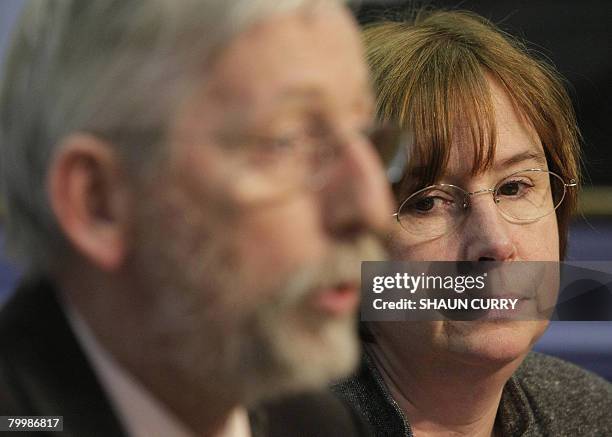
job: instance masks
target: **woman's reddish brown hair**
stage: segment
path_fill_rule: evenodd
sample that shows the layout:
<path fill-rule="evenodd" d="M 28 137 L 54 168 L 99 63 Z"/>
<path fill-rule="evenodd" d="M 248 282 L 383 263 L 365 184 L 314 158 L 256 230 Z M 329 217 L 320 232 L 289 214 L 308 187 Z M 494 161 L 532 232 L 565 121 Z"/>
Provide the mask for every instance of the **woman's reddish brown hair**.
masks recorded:
<path fill-rule="evenodd" d="M 425 172 L 419 175 L 420 183 L 424 186 L 435 182 L 443 172 L 447 164 L 454 133 L 461 127 L 467 127 L 474 149 L 473 175 L 486 169 L 492 164 L 495 151 L 496 125 L 487 77 L 497 81 L 507 92 L 520 115 L 537 133 L 544 149 L 549 170 L 561 175 L 566 181 L 573 179 L 579 181 L 579 151 L 580 137 L 572 104 L 561 78 L 551 65 L 530 55 L 525 45 L 499 29 L 489 21 L 473 13 L 461 11 L 423 11 L 411 22 L 383 22 L 370 25 L 363 31 L 369 61 L 377 94 L 377 112 L 381 120 L 397 123 L 411 132 L 420 162 L 427 163 Z M 561 258 L 565 256 L 569 222 L 577 202 L 577 190 L 571 189 L 556 212 L 559 230 Z M 410 189 L 406 176 L 394 188 L 398 198 L 405 197 Z"/>

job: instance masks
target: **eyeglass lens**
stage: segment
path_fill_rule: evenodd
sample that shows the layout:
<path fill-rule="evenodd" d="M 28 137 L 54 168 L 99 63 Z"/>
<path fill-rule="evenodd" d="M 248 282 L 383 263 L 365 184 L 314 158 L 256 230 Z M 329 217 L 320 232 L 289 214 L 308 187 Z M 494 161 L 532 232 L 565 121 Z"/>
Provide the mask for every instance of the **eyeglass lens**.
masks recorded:
<path fill-rule="evenodd" d="M 565 185 L 561 177 L 551 172 L 539 170 L 525 170 L 511 175 L 499 181 L 492 191 L 487 192 L 493 195 L 495 203 L 502 214 L 509 221 L 519 223 L 528 223 L 539 219 L 553 212 L 561 203 L 565 194 Z M 466 216 L 474 194 L 453 185 L 440 184 L 425 188 L 414 193 L 403 202 L 398 213 L 398 218 L 403 228 L 412 233 L 428 236 L 439 236 L 451 230 L 460 224 Z"/>

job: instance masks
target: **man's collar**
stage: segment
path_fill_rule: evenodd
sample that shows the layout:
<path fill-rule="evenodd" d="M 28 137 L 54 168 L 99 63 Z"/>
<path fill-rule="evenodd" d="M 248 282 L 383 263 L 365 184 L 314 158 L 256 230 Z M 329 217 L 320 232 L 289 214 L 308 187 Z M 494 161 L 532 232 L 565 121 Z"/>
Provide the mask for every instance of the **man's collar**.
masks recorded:
<path fill-rule="evenodd" d="M 95 373 L 111 402 L 123 425 L 131 437 L 149 437 L 153 436 L 176 437 L 194 437 L 193 433 L 173 414 L 144 387 L 123 369 L 96 339 L 86 322 L 68 302 L 64 302 L 63 306 L 70 325 L 78 341 L 91 363 Z M 224 428 L 215 437 L 251 437 L 247 411 L 243 408 L 238 408 L 230 415 Z"/>
<path fill-rule="evenodd" d="M 80 436 L 97 435 L 126 437 L 125 431 L 121 425 L 91 366 L 78 343 L 58 300 L 58 293 L 52 281 L 38 277 L 25 277 L 18 288 L 0 310 L 0 376 L 8 372 L 10 384 L 1 386 L 0 403 L 8 400 L 8 404 L 2 404 L 5 411 L 18 415 L 64 416 L 64 434 Z"/>

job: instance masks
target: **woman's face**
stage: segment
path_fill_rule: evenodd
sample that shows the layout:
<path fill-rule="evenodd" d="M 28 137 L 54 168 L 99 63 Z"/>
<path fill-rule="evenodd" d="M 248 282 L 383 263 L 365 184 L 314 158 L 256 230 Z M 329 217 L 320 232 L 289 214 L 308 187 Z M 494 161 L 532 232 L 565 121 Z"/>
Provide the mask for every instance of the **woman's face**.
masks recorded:
<path fill-rule="evenodd" d="M 424 239 L 422 235 L 415 235 L 407 232 L 398 225 L 391 237 L 390 245 L 394 258 L 411 261 L 559 261 L 559 238 L 556 217 L 554 213 L 528 224 L 511 223 L 501 215 L 492 195 L 484 194 L 471 197 L 470 206 L 462 223 L 451 232 L 434 239 Z M 477 363 L 492 362 L 508 362 L 522 357 L 545 330 L 547 321 L 479 321 L 475 322 L 435 321 L 398 324 L 377 324 L 371 327 L 374 333 L 390 345 L 419 351 L 437 357 L 452 357 Z M 476 176 L 471 175 L 473 149 L 468 140 L 456 142 L 451 152 L 448 168 L 438 183 L 446 183 L 458 186 L 469 192 L 491 188 L 504 178 L 519 171 L 532 168 L 547 169 L 543 148 L 534 130 L 520 119 L 505 91 L 493 81 L 489 81 L 495 110 L 498 137 L 493 166 Z"/>

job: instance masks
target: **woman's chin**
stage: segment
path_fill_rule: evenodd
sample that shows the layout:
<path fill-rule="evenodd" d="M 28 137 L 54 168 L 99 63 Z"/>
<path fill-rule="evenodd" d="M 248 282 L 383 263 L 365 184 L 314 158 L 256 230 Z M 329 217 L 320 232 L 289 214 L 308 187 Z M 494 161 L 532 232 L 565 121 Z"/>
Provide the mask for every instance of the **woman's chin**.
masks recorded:
<path fill-rule="evenodd" d="M 547 321 L 493 321 L 487 322 L 480 321 L 476 322 L 448 322 L 444 324 L 444 348 L 464 362 L 480 366 L 488 364 L 506 364 L 524 357 L 543 333 L 547 325 Z"/>

